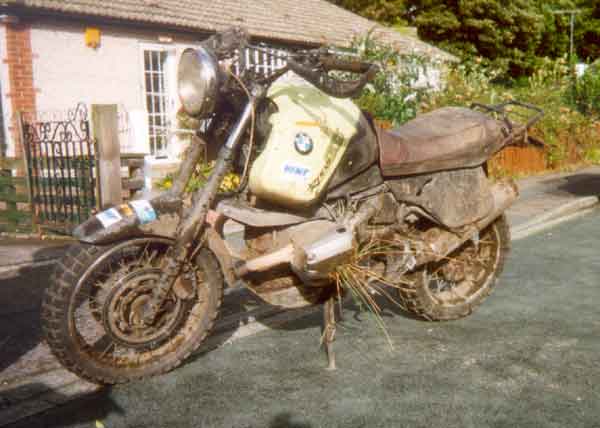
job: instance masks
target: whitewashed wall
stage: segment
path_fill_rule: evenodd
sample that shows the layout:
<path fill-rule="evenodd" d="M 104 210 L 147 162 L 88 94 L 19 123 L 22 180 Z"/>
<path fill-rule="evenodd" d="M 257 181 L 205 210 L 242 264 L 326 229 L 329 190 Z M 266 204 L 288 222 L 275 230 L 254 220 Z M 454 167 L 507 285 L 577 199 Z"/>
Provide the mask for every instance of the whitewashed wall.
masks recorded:
<path fill-rule="evenodd" d="M 128 110 L 144 108 L 142 100 L 139 42 L 135 39 L 113 33 L 103 32 L 100 46 L 96 49 L 85 46 L 84 39 L 85 26 L 59 26 L 55 27 L 38 25 L 32 28 L 31 34 L 34 57 L 33 71 L 35 87 L 39 89 L 37 96 L 37 109 L 41 111 L 60 110 L 71 108 L 81 101 L 91 104 L 121 104 Z"/>
<path fill-rule="evenodd" d="M 15 156 L 15 149 L 9 128 L 12 115 L 12 106 L 9 98 L 5 95 L 11 91 L 9 79 L 8 64 L 6 64 L 2 61 L 0 61 L 0 75 L 1 93 L 0 101 L 2 104 L 2 111 L 4 115 L 4 133 L 7 145 L 7 156 L 11 157 Z M 0 25 L 0 59 L 3 59 L 7 57 L 6 44 L 6 28 L 4 25 Z"/>
<path fill-rule="evenodd" d="M 75 107 L 81 101 L 87 105 L 96 104 L 118 104 L 120 113 L 120 137 L 123 151 L 137 151 L 141 147 L 147 147 L 147 123 L 143 73 L 143 48 L 148 46 L 165 48 L 173 53 L 170 67 L 174 66 L 177 57 L 185 47 L 196 44 L 193 39 L 159 44 L 160 33 L 148 32 L 135 32 L 128 28 L 98 25 L 101 31 L 101 44 L 96 49 L 85 46 L 84 34 L 87 24 L 59 23 L 48 23 L 34 24 L 31 33 L 32 40 L 34 85 L 38 90 L 36 102 L 38 112 L 49 117 L 63 115 L 67 110 Z M 171 106 L 174 115 L 178 107 L 172 80 L 170 91 L 174 97 Z"/>

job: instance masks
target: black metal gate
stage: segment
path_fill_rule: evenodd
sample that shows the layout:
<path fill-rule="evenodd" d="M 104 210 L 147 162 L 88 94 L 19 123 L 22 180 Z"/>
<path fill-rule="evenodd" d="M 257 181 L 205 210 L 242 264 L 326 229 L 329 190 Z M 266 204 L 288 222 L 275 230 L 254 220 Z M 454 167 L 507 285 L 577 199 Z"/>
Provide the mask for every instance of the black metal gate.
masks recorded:
<path fill-rule="evenodd" d="M 41 227 L 61 231 L 68 232 L 75 226 L 88 218 L 97 205 L 96 186 L 96 150 L 95 143 L 90 136 L 90 126 L 87 109 L 84 104 L 79 104 L 75 109 L 68 112 L 65 121 L 30 121 L 22 120 L 24 147 L 28 169 L 29 187 L 34 223 Z"/>

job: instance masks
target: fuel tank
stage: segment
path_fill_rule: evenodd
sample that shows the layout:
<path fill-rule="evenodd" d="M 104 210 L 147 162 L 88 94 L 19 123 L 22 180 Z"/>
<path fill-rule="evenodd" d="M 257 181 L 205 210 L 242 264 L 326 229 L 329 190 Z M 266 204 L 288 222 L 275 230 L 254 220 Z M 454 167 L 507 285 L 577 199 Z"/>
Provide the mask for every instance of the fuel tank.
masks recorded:
<path fill-rule="evenodd" d="M 350 100 L 330 97 L 312 86 L 278 84 L 271 87 L 268 96 L 277 105 L 278 111 L 270 116 L 271 131 L 263 150 L 254 163 L 250 172 L 249 184 L 251 192 L 261 199 L 287 207 L 306 207 L 314 203 L 323 195 L 332 177 L 344 156 L 350 142 L 365 125 L 365 120 L 359 108 Z"/>

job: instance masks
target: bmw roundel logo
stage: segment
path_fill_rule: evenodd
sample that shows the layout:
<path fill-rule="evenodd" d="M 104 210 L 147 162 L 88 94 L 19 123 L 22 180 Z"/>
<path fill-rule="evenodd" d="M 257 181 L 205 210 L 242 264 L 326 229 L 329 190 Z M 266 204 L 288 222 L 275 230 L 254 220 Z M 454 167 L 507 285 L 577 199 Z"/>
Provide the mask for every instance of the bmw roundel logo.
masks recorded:
<path fill-rule="evenodd" d="M 310 136 L 305 133 L 301 132 L 295 135 L 294 144 L 296 149 L 299 153 L 304 155 L 308 154 L 313 150 L 314 144 Z"/>

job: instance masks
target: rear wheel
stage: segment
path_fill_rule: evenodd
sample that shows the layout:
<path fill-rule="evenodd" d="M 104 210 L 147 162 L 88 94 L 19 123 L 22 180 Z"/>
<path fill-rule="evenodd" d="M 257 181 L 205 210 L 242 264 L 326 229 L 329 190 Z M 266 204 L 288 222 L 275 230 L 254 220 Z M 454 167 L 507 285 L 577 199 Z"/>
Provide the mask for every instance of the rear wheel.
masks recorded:
<path fill-rule="evenodd" d="M 426 264 L 405 277 L 406 281 L 399 289 L 399 298 L 404 307 L 411 313 L 427 320 L 452 320 L 461 318 L 471 314 L 474 310 L 492 291 L 498 277 L 502 272 L 506 256 L 510 247 L 510 234 L 506 218 L 502 215 L 480 233 L 477 241 L 470 240 L 442 261 Z"/>
<path fill-rule="evenodd" d="M 203 249 L 197 259 L 197 266 L 188 265 L 178 280 L 187 293 L 170 293 L 154 321 L 150 324 L 144 322 L 142 313 L 160 276 L 160 262 L 172 241 L 158 238 L 139 238 L 104 247 L 76 243 L 58 264 L 44 297 L 42 309 L 42 326 L 47 341 L 53 353 L 65 367 L 82 377 L 96 383 L 119 383 L 163 373 L 176 367 L 201 344 L 212 327 L 222 301 L 223 277 L 218 262 L 213 254 Z"/>

